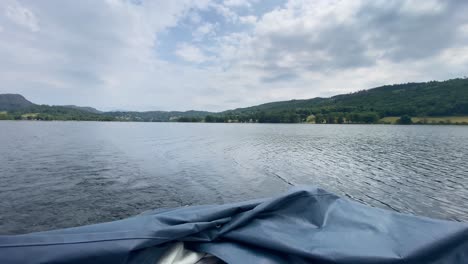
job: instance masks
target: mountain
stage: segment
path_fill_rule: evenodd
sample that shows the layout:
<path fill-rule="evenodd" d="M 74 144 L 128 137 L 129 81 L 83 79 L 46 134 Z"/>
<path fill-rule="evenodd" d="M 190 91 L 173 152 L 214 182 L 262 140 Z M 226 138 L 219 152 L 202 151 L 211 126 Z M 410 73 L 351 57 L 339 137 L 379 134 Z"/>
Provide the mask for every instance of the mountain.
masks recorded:
<path fill-rule="evenodd" d="M 213 122 L 227 122 L 293 123 L 302 122 L 329 123 L 377 123 L 381 118 L 407 115 L 415 117 L 456 116 L 468 115 L 468 78 L 443 81 L 437 81 L 388 85 L 347 94 L 338 95 L 328 98 L 316 98 L 275 102 L 249 107 L 224 111 L 208 119 Z"/>
<path fill-rule="evenodd" d="M 31 120 L 65 120 L 88 121 L 114 121 L 113 118 L 103 114 L 95 113 L 78 109 L 62 106 L 36 105 L 34 105 L 29 107 L 7 112 L 6 115 L 1 113 L 0 119 L 9 119 L 20 120 L 24 119 Z"/>
<path fill-rule="evenodd" d="M 0 94 L 0 111 L 12 111 L 26 108 L 34 105 L 33 103 L 29 101 L 21 95 L 17 94 Z"/>
<path fill-rule="evenodd" d="M 183 122 L 248 122 L 271 123 L 295 123 L 304 122 L 327 123 L 376 123 L 383 118 L 406 116 L 420 117 L 424 120 L 428 117 L 468 116 L 468 78 L 443 81 L 436 81 L 388 85 L 347 94 L 338 95 L 327 98 L 317 98 L 274 102 L 243 108 L 239 108 L 216 113 L 203 111 L 150 111 L 146 112 L 122 111 L 102 112 L 90 107 L 36 105 L 30 102 L 20 95 L 0 94 L 0 111 L 8 111 L 0 114 L 0 119 L 70 120 L 125 121 L 160 122 L 178 121 Z"/>
<path fill-rule="evenodd" d="M 92 107 L 85 107 L 73 105 L 63 105 L 63 107 L 70 108 L 83 111 L 92 113 L 99 114 L 103 113 L 103 112 Z"/>
<path fill-rule="evenodd" d="M 249 107 L 225 111 L 220 114 L 245 114 L 261 112 L 271 112 L 294 111 L 307 109 L 317 113 L 330 112 L 351 112 L 356 111 L 360 112 L 367 111 L 376 112 L 382 116 L 398 116 L 406 114 L 417 116 L 468 115 L 468 79 L 464 79 L 456 79 L 444 81 L 433 81 L 429 82 L 388 85 L 366 90 L 362 90 L 354 93 L 338 95 L 328 98 L 318 98 L 275 102 Z"/>
<path fill-rule="evenodd" d="M 120 121 L 133 121 L 156 122 L 183 121 L 194 122 L 200 121 L 206 116 L 214 113 L 203 111 L 197 111 L 192 110 L 184 112 L 178 111 L 149 111 L 145 112 L 127 111 L 116 111 L 103 113 Z"/>
<path fill-rule="evenodd" d="M 23 96 L 19 94 L 0 94 L 0 111 L 15 111 L 23 109 L 26 109 L 37 105 L 33 103 L 28 100 Z M 82 111 L 98 114 L 103 112 L 91 107 L 84 107 L 72 105 L 64 105 L 62 106 L 55 106 L 58 107 L 62 107 L 69 108 Z"/>

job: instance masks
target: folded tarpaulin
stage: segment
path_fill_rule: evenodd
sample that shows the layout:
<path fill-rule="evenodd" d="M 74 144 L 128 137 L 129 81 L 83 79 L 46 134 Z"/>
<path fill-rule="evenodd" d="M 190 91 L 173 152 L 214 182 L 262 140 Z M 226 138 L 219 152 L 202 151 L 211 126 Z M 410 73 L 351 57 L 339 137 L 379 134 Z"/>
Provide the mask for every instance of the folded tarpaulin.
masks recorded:
<path fill-rule="evenodd" d="M 0 236 L 0 263 L 157 263 L 169 248 L 181 240 L 188 249 L 213 255 L 229 263 L 435 263 L 468 263 L 468 224 L 407 215 L 370 207 L 342 198 L 318 188 L 304 187 L 294 189 L 285 194 L 272 198 L 222 205 L 195 206 L 152 211 L 127 219 L 106 223 L 51 231 L 12 236 Z"/>

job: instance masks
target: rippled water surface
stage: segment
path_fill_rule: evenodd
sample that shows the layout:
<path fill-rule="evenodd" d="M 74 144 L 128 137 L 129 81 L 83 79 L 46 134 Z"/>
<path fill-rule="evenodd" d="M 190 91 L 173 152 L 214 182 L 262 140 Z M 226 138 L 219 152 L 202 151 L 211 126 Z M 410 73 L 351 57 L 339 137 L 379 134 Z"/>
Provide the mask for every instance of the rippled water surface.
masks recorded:
<path fill-rule="evenodd" d="M 49 122 L 21 122 L 1 121 L 0 129 L 0 234 L 14 234 L 95 223 L 123 218 L 154 208 L 201 204 L 223 203 L 275 195 L 288 189 L 293 185 L 315 185 L 366 204 L 407 213 L 468 222 L 468 127 L 454 126 L 316 125 L 145 123 Z"/>

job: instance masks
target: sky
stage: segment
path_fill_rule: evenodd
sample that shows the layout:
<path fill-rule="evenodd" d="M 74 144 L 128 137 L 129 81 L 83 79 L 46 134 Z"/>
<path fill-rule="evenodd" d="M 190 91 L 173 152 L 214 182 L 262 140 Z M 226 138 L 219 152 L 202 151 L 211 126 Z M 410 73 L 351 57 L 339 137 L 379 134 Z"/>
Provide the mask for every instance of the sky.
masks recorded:
<path fill-rule="evenodd" d="M 281 100 L 327 97 L 388 84 L 448 79 L 468 76 L 468 1 L 464 0 L 352 0 L 264 0 L 73 0 L 1 0 L 0 5 L 0 93 L 18 93 L 38 104 L 91 106 L 103 110 L 200 110 L 217 111 Z"/>

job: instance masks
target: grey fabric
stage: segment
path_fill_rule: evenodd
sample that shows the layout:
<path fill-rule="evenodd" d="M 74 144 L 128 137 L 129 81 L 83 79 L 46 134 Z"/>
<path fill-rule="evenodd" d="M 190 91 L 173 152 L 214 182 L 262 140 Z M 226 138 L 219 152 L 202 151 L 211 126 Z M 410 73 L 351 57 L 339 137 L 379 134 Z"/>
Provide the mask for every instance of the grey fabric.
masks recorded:
<path fill-rule="evenodd" d="M 207 256 L 198 261 L 196 264 L 224 264 L 225 262 L 218 258 L 210 255 L 211 256 Z"/>
<path fill-rule="evenodd" d="M 434 263 L 468 263 L 468 224 L 406 215 L 367 206 L 342 198 L 317 188 L 305 187 L 294 189 L 287 193 L 273 198 L 231 204 L 185 207 L 181 208 L 151 211 L 135 217 L 108 223 L 16 236 L 0 236 L 0 263 L 155 263 L 174 241 L 184 241 L 187 248 L 197 251 L 211 254 L 229 263 Z"/>

